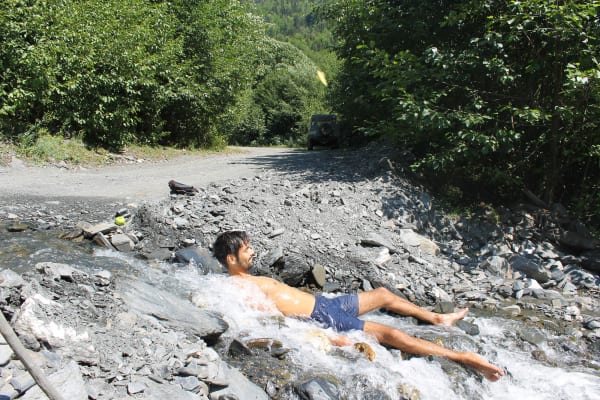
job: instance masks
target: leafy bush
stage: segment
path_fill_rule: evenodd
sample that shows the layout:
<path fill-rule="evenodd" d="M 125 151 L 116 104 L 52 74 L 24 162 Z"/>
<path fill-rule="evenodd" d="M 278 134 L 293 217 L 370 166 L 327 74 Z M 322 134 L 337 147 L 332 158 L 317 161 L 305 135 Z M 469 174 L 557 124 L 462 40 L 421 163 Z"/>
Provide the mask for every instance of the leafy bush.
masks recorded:
<path fill-rule="evenodd" d="M 323 12 L 335 26 L 335 32 L 340 42 L 338 54 L 345 62 L 336 91 L 338 111 L 353 122 L 357 130 L 373 135 L 392 135 L 402 147 L 411 149 L 419 158 L 414 167 L 442 188 L 456 186 L 473 199 L 517 198 L 523 186 L 530 188 L 548 202 L 564 199 L 568 201 L 593 191 L 600 174 L 600 157 L 592 150 L 600 141 L 600 89 L 598 1 L 557 2 L 548 0 L 527 0 L 516 2 L 492 0 L 433 1 L 337 0 Z"/>
<path fill-rule="evenodd" d="M 0 4 L 0 130 L 3 135 L 14 139 L 27 133 L 34 136 L 41 128 L 53 135 L 81 134 L 88 144 L 119 150 L 128 143 L 210 146 L 222 140 L 215 137 L 218 118 L 251 83 L 254 73 L 252 45 L 262 35 L 261 24 L 235 0 L 196 1 L 106 0 L 52 0 L 44 1 L 6 0 Z"/>

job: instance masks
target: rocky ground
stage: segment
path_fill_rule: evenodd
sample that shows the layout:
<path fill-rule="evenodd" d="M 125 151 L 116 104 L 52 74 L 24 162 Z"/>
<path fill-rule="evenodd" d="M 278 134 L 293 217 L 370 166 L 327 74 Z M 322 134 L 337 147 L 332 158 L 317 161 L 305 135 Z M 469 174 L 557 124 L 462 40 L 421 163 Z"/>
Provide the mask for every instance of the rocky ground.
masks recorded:
<path fill-rule="evenodd" d="M 256 273 L 275 277 L 291 285 L 316 292 L 354 292 L 384 286 L 415 303 L 442 311 L 463 304 L 481 312 L 525 319 L 554 333 L 577 338 L 577 344 L 554 343 L 572 354 L 573 362 L 599 369 L 600 299 L 600 243 L 556 204 L 550 211 L 527 203 L 509 209 L 484 207 L 469 218 L 445 216 L 435 206 L 435 199 L 404 175 L 401 156 L 370 148 L 366 151 L 323 152 L 308 164 L 290 160 L 247 176 L 199 186 L 193 196 L 171 194 L 162 200 L 141 202 L 66 198 L 51 201 L 6 195 L 0 203 L 0 220 L 12 234 L 33 229 L 61 233 L 64 240 L 81 241 L 152 260 L 187 264 L 190 260 L 206 273 L 218 272 L 219 266 L 210 256 L 210 245 L 218 233 L 230 229 L 247 229 L 258 254 Z M 319 377 L 300 382 L 286 382 L 275 373 L 256 373 L 265 362 L 285 359 L 285 349 L 269 344 L 269 353 L 255 351 L 261 344 L 238 341 L 224 344 L 217 339 L 228 328 L 219 315 L 195 307 L 165 292 L 158 297 L 146 295 L 156 290 L 141 283 L 114 276 L 109 270 L 83 271 L 72 265 L 41 262 L 32 270 L 19 275 L 4 269 L 0 295 L 0 306 L 27 347 L 35 352 L 48 373 L 70 377 L 68 399 L 153 398 L 191 399 L 306 398 L 337 398 L 335 384 Z M 19 395 L 19 382 L 10 380 L 26 373 L 8 348 L 1 363 L 5 389 Z M 533 344 L 540 339 L 535 328 L 523 334 L 523 340 Z M 477 326 L 463 321 L 458 327 L 476 335 Z M 34 394 L 33 389 L 25 392 L 21 398 L 44 398 Z M 124 216 L 124 225 L 115 225 L 115 214 Z M 400 396 L 411 399 L 419 397 L 406 391 Z M 374 391 L 371 398 L 388 398 Z M 537 358 L 549 357 L 540 350 Z"/>

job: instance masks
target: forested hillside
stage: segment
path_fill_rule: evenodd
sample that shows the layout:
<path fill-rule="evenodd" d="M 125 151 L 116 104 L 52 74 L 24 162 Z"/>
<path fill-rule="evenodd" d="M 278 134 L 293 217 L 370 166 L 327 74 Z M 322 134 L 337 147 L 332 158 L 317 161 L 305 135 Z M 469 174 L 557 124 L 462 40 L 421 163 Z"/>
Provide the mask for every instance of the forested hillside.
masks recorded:
<path fill-rule="evenodd" d="M 320 7 L 327 4 L 329 0 L 244 0 L 254 6 L 254 10 L 258 15 L 262 16 L 267 24 L 267 34 L 280 41 L 288 42 L 299 48 L 310 58 L 332 79 L 337 71 L 339 62 L 333 48 L 335 40 L 329 23 L 319 18 Z"/>

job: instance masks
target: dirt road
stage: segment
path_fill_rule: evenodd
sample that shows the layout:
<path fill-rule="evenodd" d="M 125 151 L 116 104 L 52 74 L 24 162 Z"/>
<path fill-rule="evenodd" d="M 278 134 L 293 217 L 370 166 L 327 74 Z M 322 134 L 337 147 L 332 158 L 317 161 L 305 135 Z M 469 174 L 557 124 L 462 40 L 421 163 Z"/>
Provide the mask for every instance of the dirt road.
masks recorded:
<path fill-rule="evenodd" d="M 265 169 L 287 164 L 292 159 L 303 164 L 311 164 L 310 160 L 319 157 L 316 152 L 309 152 L 301 150 L 278 148 L 236 148 L 234 153 L 190 156 L 185 156 L 166 161 L 156 162 L 147 162 L 86 169 L 77 168 L 70 169 L 53 166 L 28 166 L 18 160 L 14 160 L 9 166 L 0 167 L 0 198 L 20 198 L 27 196 L 51 198 L 60 197 L 103 198 L 125 201 L 136 200 L 155 200 L 163 198 L 169 194 L 168 181 L 172 179 L 187 184 L 199 187 L 215 182 L 253 176 Z"/>

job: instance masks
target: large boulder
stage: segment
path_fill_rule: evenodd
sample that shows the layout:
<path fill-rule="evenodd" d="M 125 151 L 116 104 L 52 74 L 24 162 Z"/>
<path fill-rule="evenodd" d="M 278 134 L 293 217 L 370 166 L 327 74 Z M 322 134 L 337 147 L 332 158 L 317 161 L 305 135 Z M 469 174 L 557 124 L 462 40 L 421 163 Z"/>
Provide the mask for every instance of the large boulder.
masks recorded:
<path fill-rule="evenodd" d="M 124 301 L 132 310 L 141 314 L 153 317 L 166 326 L 176 330 L 182 330 L 199 337 L 209 344 L 213 344 L 229 327 L 219 313 L 204 310 L 197 308 L 193 304 L 156 287 L 139 281 L 128 280 L 117 283 L 120 287 L 118 291 L 122 294 Z"/>
<path fill-rule="evenodd" d="M 529 277 L 534 279 L 540 283 L 544 283 L 548 282 L 551 278 L 551 271 L 546 268 L 535 261 L 535 260 L 521 255 L 515 254 L 509 258 L 509 262 L 513 270 L 522 272 Z"/>

